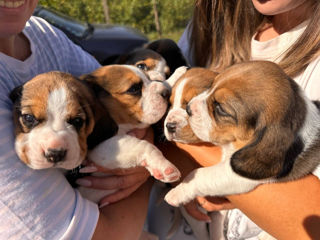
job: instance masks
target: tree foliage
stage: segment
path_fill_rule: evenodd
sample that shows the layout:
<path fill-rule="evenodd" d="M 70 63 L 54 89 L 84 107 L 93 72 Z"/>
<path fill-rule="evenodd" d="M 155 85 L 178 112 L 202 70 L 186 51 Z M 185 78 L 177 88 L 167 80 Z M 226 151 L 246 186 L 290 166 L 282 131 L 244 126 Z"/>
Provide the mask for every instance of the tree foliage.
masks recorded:
<path fill-rule="evenodd" d="M 108 0 L 109 13 L 111 22 L 134 27 L 145 33 L 156 31 L 152 1 L 153 0 Z M 93 23 L 105 23 L 105 17 L 101 0 L 40 0 L 39 3 L 46 7 L 51 8 L 82 21 L 87 21 Z M 192 14 L 192 9 L 194 0 L 157 0 L 157 7 L 159 14 L 159 18 L 161 26 L 163 32 L 171 32 L 185 27 Z"/>

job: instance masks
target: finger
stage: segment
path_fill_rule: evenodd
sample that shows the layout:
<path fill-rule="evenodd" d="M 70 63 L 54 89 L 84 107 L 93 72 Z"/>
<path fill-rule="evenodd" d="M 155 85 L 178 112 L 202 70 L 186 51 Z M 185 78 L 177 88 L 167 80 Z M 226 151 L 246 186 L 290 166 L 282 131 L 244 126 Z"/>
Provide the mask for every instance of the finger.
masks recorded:
<path fill-rule="evenodd" d="M 128 197 L 129 196 L 139 188 L 144 182 L 140 182 L 142 183 L 138 183 L 130 187 L 124 189 L 120 189 L 120 190 L 105 197 L 100 201 L 99 206 L 100 208 L 104 206 L 109 205 L 109 204 L 117 202 Z"/>
<path fill-rule="evenodd" d="M 184 206 L 184 207 L 189 215 L 196 219 L 200 221 L 211 222 L 211 220 L 208 215 L 204 213 L 199 210 L 198 205 L 196 201 L 193 201 L 185 205 Z"/>
<path fill-rule="evenodd" d="M 129 175 L 121 176 L 114 176 L 116 175 L 99 177 L 93 176 L 88 176 L 83 178 L 77 179 L 76 183 L 81 186 L 94 188 L 97 189 L 107 190 L 118 189 L 122 189 L 130 187 L 136 184 L 137 183 L 145 182 L 146 180 L 150 175 L 146 174 L 143 171 L 142 173 L 138 173 Z"/>
<path fill-rule="evenodd" d="M 125 168 L 121 168 L 111 169 L 100 166 L 88 160 L 86 163 L 85 167 L 80 170 L 82 172 L 101 172 L 110 174 L 115 175 L 127 175 L 136 173 L 141 172 L 145 172 L 145 173 L 149 172 L 144 168 L 146 167 L 139 167 Z"/>
<path fill-rule="evenodd" d="M 128 132 L 128 135 L 130 135 L 140 139 L 144 138 L 147 132 L 147 129 L 143 128 L 145 129 L 134 129 Z"/>
<path fill-rule="evenodd" d="M 217 211 L 229 209 L 233 209 L 234 207 L 227 199 L 219 197 L 213 197 L 207 198 L 201 197 L 197 197 L 196 199 L 199 205 L 200 206 L 204 209 L 209 212 L 213 211 Z"/>
<path fill-rule="evenodd" d="M 147 130 L 145 135 L 143 139 L 151 143 L 155 142 L 154 141 L 154 133 L 152 128 L 150 126 Z"/>

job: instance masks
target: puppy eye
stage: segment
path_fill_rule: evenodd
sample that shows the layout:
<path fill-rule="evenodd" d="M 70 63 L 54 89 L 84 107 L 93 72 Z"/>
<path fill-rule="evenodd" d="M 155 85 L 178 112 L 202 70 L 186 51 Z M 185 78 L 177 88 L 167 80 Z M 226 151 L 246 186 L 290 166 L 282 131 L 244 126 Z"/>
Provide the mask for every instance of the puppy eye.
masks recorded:
<path fill-rule="evenodd" d="M 137 67 L 144 71 L 147 71 L 148 69 L 147 65 L 143 63 L 140 63 L 136 65 Z"/>
<path fill-rule="evenodd" d="M 214 104 L 214 112 L 219 115 L 222 116 L 226 117 L 231 115 L 227 113 L 217 101 L 215 101 Z"/>
<path fill-rule="evenodd" d="M 30 129 L 36 126 L 39 122 L 35 117 L 34 115 L 30 114 L 22 114 L 21 116 L 22 122 L 26 127 Z"/>
<path fill-rule="evenodd" d="M 127 94 L 134 95 L 139 95 L 139 97 L 142 93 L 142 82 L 135 84 L 130 87 L 126 92 Z"/>
<path fill-rule="evenodd" d="M 72 118 L 67 121 L 68 123 L 74 126 L 77 131 L 79 131 L 83 125 L 84 124 L 84 120 L 80 117 L 74 117 L 76 118 Z"/>

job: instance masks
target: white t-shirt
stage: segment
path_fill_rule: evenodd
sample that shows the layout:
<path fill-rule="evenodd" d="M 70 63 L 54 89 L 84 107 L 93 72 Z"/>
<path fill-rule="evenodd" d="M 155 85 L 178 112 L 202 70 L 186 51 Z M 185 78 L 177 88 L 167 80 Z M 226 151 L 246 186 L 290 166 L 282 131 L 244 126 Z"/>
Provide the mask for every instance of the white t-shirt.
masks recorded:
<path fill-rule="evenodd" d="M 8 96 L 12 89 L 24 83 L 39 73 L 55 70 L 68 72 L 77 76 L 90 72 L 99 67 L 98 62 L 91 56 L 73 43 L 60 31 L 39 18 L 31 17 L 24 28 L 23 32 L 30 42 L 32 54 L 27 60 L 21 61 L 0 53 L 0 182 L 0 239 L 41 239 L 45 240 L 52 239 L 91 239 L 98 219 L 99 213 L 97 205 L 81 197 L 78 191 L 73 189 L 59 170 L 54 169 L 46 170 L 33 170 L 29 168 L 18 159 L 14 149 L 14 140 L 12 114 L 12 104 Z"/>
<path fill-rule="evenodd" d="M 298 39 L 305 29 L 308 22 L 306 21 L 289 31 L 273 39 L 264 42 L 260 42 L 252 38 L 251 47 L 252 60 L 267 60 L 275 62 L 279 62 L 285 51 Z M 226 223 L 225 221 L 225 234 L 228 240 L 233 240 L 245 239 L 250 240 L 259 240 L 258 235 L 263 231 L 238 209 L 228 211 Z M 312 62 L 311 62 L 303 72 L 294 78 L 294 79 L 300 86 L 311 100 L 320 100 L 320 57 L 319 57 Z M 193 65 L 192 57 L 192 53 L 190 53 L 189 32 L 189 25 L 179 41 L 178 45 L 181 49 L 184 56 L 188 59 L 190 64 Z M 313 173 L 315 175 L 320 179 L 320 164 Z"/>

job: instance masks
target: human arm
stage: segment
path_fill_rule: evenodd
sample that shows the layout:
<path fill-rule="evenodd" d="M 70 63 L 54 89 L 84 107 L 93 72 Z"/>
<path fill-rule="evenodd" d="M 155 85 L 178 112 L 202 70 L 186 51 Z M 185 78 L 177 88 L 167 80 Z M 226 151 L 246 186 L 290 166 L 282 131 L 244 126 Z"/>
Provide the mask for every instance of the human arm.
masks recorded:
<path fill-rule="evenodd" d="M 320 236 L 319 228 L 320 224 L 320 207 L 319 203 L 320 199 L 320 182 L 318 178 L 312 175 L 309 175 L 301 179 L 294 181 L 283 183 L 266 184 L 258 186 L 255 190 L 245 194 L 228 196 L 227 197 L 235 207 L 239 209 L 258 225 L 266 231 L 278 239 L 310 239 L 310 237 Z M 181 144 L 177 144 L 180 148 L 188 152 L 196 161 L 205 166 L 211 162 L 214 164 L 220 159 L 212 156 L 218 156 L 219 149 L 213 146 L 196 146 Z"/>
<path fill-rule="evenodd" d="M 153 182 L 151 178 L 146 182 L 128 197 L 122 200 L 112 204 L 106 206 L 100 209 L 100 213 L 98 223 L 93 236 L 92 240 L 105 239 L 123 240 L 130 239 L 139 239 L 147 213 L 149 195 Z"/>

